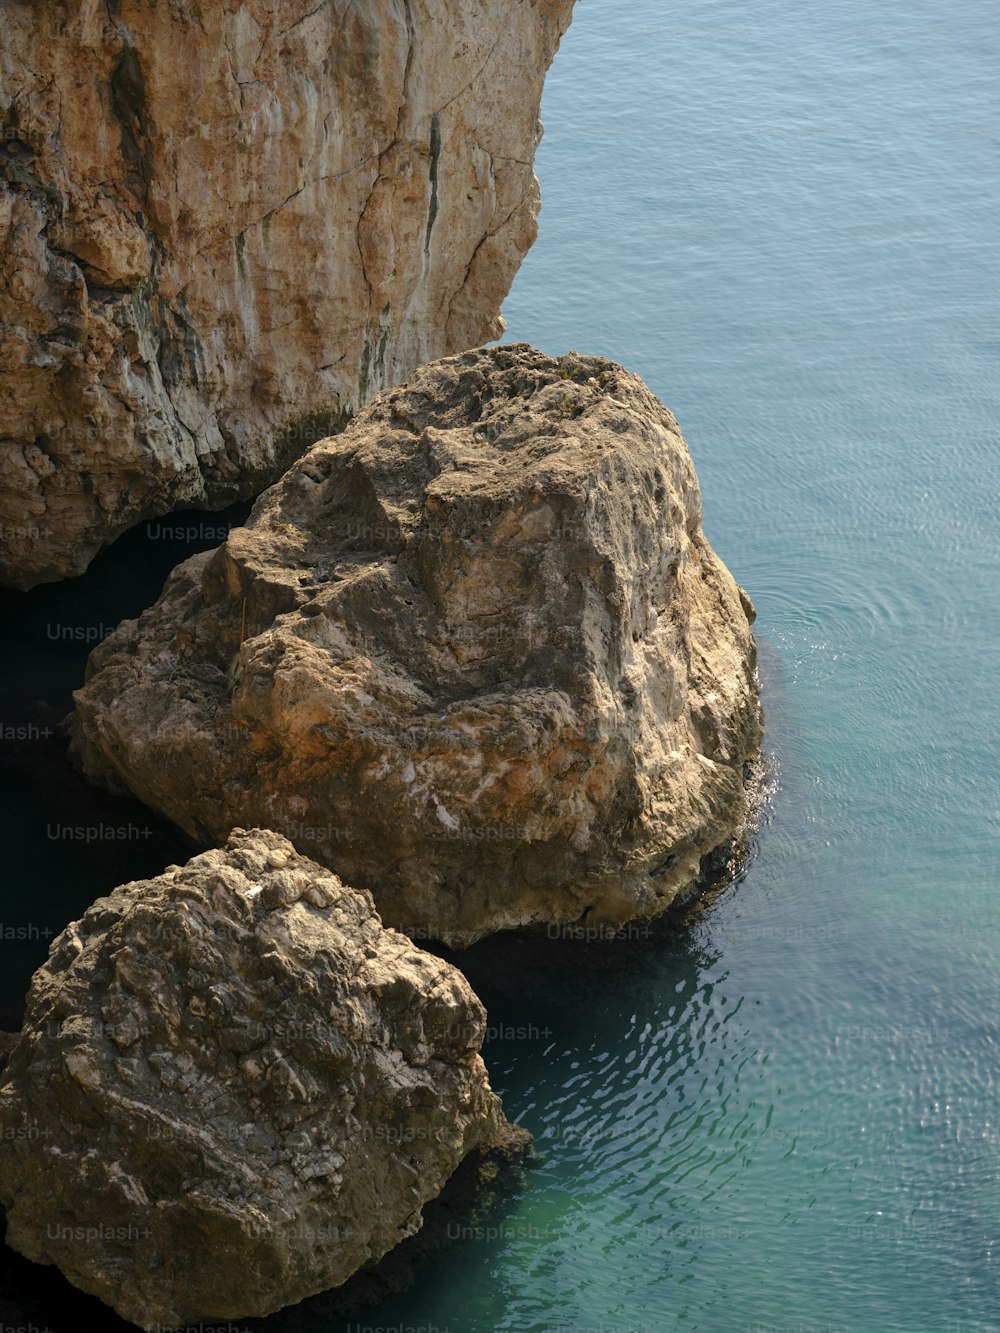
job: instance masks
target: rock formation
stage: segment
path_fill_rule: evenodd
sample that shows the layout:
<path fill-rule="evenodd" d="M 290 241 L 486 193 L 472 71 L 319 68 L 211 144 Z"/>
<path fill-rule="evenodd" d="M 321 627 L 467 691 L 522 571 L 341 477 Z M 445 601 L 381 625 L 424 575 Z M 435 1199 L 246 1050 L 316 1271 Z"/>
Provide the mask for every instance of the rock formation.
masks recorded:
<path fill-rule="evenodd" d="M 369 896 L 346 887 L 274 833 L 236 830 L 224 851 L 210 851 L 154 879 L 118 887 L 60 935 L 32 983 L 24 1026 L 0 1078 L 0 1199 L 8 1213 L 8 1242 L 35 1262 L 57 1264 L 71 1281 L 146 1328 L 264 1314 L 341 1282 L 420 1228 L 421 1210 L 470 1151 L 503 1136 L 507 1127 L 479 1055 L 486 1015 L 459 971 L 382 926 Z"/>
<path fill-rule="evenodd" d="M 744 820 L 744 768 L 758 748 L 760 725 L 750 605 L 702 535 L 698 481 L 676 421 L 640 380 L 609 361 L 572 354 L 555 362 L 523 344 L 471 352 L 424 367 L 405 387 L 379 395 L 340 436 L 318 443 L 258 502 L 246 527 L 232 532 L 223 546 L 179 565 L 156 605 L 95 649 L 77 703 L 75 746 L 90 777 L 125 786 L 203 843 L 222 842 L 234 824 L 272 826 L 351 882 L 371 890 L 385 921 L 413 935 L 463 946 L 491 932 L 538 923 L 585 923 L 591 928 L 655 916 L 695 884 L 703 856 L 728 842 Z"/>
<path fill-rule="evenodd" d="M 117 0 L 109 4 L 37 5 L 0 0 L 0 580 L 20 588 L 81 572 L 98 549 L 136 522 L 182 506 L 218 508 L 256 493 L 377 389 L 406 377 L 420 362 L 497 337 L 500 305 L 537 228 L 538 188 L 532 171 L 542 80 L 570 17 L 573 0 L 528 0 L 504 7 L 470 0 L 319 0 L 257 0 L 225 6 L 202 0 Z"/>

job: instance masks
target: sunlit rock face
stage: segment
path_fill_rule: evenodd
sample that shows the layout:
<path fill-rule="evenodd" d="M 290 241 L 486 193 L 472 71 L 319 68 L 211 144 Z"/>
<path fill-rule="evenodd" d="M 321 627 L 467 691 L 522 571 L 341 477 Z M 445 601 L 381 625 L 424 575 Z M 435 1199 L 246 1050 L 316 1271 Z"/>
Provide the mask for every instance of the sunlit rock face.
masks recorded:
<path fill-rule="evenodd" d="M 569 20 L 573 0 L 528 0 L 509 7 L 476 0 L 255 0 L 231 6 L 199 0 L 135 0 L 67 5 L 0 2 L 0 581 L 21 588 L 81 572 L 99 549 L 136 522 L 184 506 L 219 508 L 258 492 L 313 441 L 334 431 L 375 390 L 403 379 L 420 363 L 498 336 L 500 305 L 536 230 L 539 195 L 533 169 L 542 81 Z"/>
<path fill-rule="evenodd" d="M 374 897 L 386 922 L 415 935 L 464 945 L 493 932 L 541 923 L 620 924 L 657 915 L 695 885 L 704 856 L 732 841 L 746 819 L 745 773 L 761 738 L 751 606 L 703 537 L 698 481 L 676 421 L 638 378 L 607 360 L 573 354 L 556 361 L 522 344 L 471 352 L 424 367 L 406 385 L 377 397 L 340 436 L 318 443 L 258 502 L 246 527 L 232 531 L 224 546 L 179 565 L 156 605 L 94 649 L 77 703 L 75 751 L 93 779 L 129 789 L 204 843 L 223 842 L 233 825 L 267 824 Z"/>

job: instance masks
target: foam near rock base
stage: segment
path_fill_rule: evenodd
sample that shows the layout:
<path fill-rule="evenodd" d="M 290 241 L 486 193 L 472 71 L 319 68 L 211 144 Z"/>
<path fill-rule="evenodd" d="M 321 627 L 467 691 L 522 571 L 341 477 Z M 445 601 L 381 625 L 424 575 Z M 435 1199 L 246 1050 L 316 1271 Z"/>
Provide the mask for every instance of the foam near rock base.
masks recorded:
<path fill-rule="evenodd" d="M 374 896 L 384 919 L 414 936 L 464 945 L 493 932 L 538 923 L 583 923 L 611 928 L 657 915 L 695 884 L 703 858 L 730 840 L 745 817 L 744 772 L 761 738 L 751 606 L 703 537 L 698 481 L 676 421 L 638 378 L 605 359 L 572 354 L 557 361 L 519 344 L 471 352 L 423 367 L 407 385 L 379 396 L 341 435 L 317 444 L 259 501 L 246 527 L 176 570 L 156 605 L 95 649 L 76 705 L 76 748 L 90 776 L 126 787 L 203 842 L 222 842 L 232 825 L 264 824 Z"/>

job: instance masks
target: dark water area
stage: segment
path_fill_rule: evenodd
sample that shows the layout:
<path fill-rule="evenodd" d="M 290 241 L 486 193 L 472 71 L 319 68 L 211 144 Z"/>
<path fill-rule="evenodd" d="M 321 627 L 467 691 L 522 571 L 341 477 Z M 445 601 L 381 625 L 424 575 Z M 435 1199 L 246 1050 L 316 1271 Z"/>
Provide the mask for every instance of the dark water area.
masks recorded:
<path fill-rule="evenodd" d="M 166 865 L 186 861 L 197 850 L 181 832 L 134 800 L 116 796 L 85 783 L 70 763 L 62 723 L 72 708 L 72 691 L 82 684 L 88 653 L 124 619 L 135 617 L 155 601 L 170 570 L 187 557 L 218 545 L 230 528 L 244 522 L 250 507 L 243 503 L 217 515 L 189 510 L 139 525 L 98 557 L 84 576 L 27 592 L 0 591 L 0 830 L 6 850 L 0 918 L 0 1030 L 19 1026 L 25 990 L 35 969 L 46 957 L 51 939 L 98 898 L 123 882 L 160 873 Z"/>

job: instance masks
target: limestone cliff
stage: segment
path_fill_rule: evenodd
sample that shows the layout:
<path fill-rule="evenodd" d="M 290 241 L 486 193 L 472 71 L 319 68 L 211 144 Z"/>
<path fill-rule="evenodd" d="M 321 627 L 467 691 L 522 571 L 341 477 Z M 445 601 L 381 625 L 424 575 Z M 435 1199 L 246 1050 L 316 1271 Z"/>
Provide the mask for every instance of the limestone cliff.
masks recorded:
<path fill-rule="evenodd" d="M 136 522 L 182 506 L 218 508 L 257 492 L 313 441 L 330 433 L 375 390 L 400 380 L 422 362 L 497 336 L 499 307 L 535 233 L 539 196 L 532 168 L 543 78 L 570 17 L 573 0 L 400 0 L 400 4 L 366 0 L 145 0 L 39 5 L 0 0 L 0 580 L 21 588 L 81 572 L 98 549 Z"/>
<path fill-rule="evenodd" d="M 388 924 L 463 946 L 491 932 L 538 923 L 605 925 L 656 916 L 696 882 L 702 858 L 730 840 L 744 819 L 744 767 L 757 751 L 760 725 L 750 605 L 703 536 L 698 481 L 676 421 L 639 379 L 608 360 L 571 355 L 555 362 L 528 346 L 475 350 L 422 368 L 407 385 L 376 397 L 339 436 L 315 445 L 257 504 L 247 526 L 233 531 L 223 546 L 178 566 L 157 604 L 136 621 L 127 621 L 91 655 L 86 686 L 77 693 L 77 745 L 91 775 L 126 787 L 204 842 L 223 841 L 233 824 L 268 824 L 351 882 L 371 890 Z"/>

